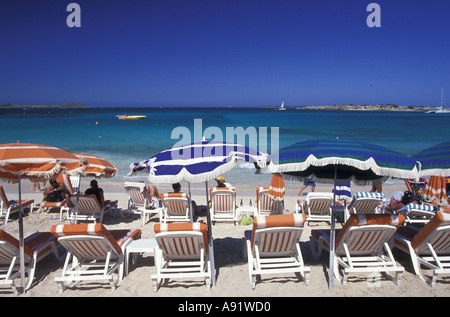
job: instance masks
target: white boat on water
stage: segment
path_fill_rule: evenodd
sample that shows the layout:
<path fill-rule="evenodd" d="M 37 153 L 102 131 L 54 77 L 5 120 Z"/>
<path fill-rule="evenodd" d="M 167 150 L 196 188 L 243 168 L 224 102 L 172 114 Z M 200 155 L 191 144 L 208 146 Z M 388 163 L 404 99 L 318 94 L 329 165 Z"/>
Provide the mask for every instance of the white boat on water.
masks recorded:
<path fill-rule="evenodd" d="M 286 110 L 286 108 L 284 104 L 284 101 L 283 101 L 279 109 L 277 110 L 282 110 L 280 111 L 285 110 Z"/>
<path fill-rule="evenodd" d="M 437 110 L 431 110 L 426 113 L 429 113 L 446 114 L 450 114 L 450 112 L 448 109 L 447 111 L 445 106 L 446 106 L 444 97 L 443 88 L 441 90 L 441 102 L 440 107 L 437 108 Z"/>

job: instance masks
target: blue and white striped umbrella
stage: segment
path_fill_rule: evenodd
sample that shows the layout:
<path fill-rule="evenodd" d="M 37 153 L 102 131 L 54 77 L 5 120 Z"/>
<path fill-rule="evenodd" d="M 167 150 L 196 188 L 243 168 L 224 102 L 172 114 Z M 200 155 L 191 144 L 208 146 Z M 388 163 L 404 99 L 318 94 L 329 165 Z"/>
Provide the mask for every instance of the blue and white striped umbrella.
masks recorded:
<path fill-rule="evenodd" d="M 181 146 L 177 146 L 159 153 L 146 160 L 139 163 L 133 163 L 130 167 L 130 176 L 143 171 L 149 172 L 149 181 L 155 183 L 175 183 L 184 180 L 192 183 L 196 183 L 211 180 L 230 170 L 235 166 L 237 162 L 253 162 L 260 168 L 265 168 L 269 158 L 268 154 L 259 152 L 242 145 L 215 141 L 203 141 Z"/>
<path fill-rule="evenodd" d="M 265 168 L 269 158 L 268 154 L 261 153 L 241 145 L 214 141 L 203 141 L 182 146 L 177 146 L 167 150 L 163 151 L 148 159 L 139 163 L 131 163 L 129 176 L 133 175 L 139 172 L 145 171 L 149 171 L 149 181 L 155 183 L 176 183 L 184 180 L 195 183 L 201 182 L 205 182 L 206 188 L 207 202 L 208 200 L 208 189 L 207 181 L 214 179 L 233 168 L 238 161 L 247 162 L 253 162 L 260 168 Z M 208 241 L 210 252 L 214 254 L 213 247 L 211 220 L 209 210 L 209 205 L 207 204 L 208 211 L 207 215 L 208 235 Z M 211 278 L 215 286 L 215 275 L 214 256 L 211 259 L 212 267 Z"/>
<path fill-rule="evenodd" d="M 444 142 L 423 150 L 416 154 L 411 157 L 420 163 L 420 169 L 419 176 L 450 176 L 450 142 Z"/>
<path fill-rule="evenodd" d="M 278 157 L 278 163 L 271 162 L 268 167 L 272 173 L 281 172 L 287 178 L 291 177 L 301 179 L 312 176 L 321 181 L 333 182 L 335 193 L 337 180 L 352 180 L 357 183 L 363 183 L 384 177 L 411 178 L 416 178 L 418 173 L 415 160 L 402 154 L 377 145 L 341 139 L 329 139 L 327 140 L 312 140 L 296 143 L 279 150 Z M 333 208 L 333 215 L 331 223 L 329 273 L 329 288 L 333 289 L 333 281 L 335 250 L 335 208 Z"/>
<path fill-rule="evenodd" d="M 278 159 L 278 163 L 271 162 L 268 169 L 272 172 L 281 172 L 294 178 L 303 179 L 310 176 L 314 177 L 320 182 L 334 182 L 335 167 L 337 167 L 337 179 L 342 179 L 351 180 L 358 184 L 363 185 L 371 182 L 376 179 L 382 178 L 393 177 L 405 179 L 417 177 L 418 171 L 415 160 L 403 154 L 390 150 L 378 145 L 342 139 L 326 139 L 324 140 L 312 140 L 299 142 L 283 148 L 279 150 Z"/>

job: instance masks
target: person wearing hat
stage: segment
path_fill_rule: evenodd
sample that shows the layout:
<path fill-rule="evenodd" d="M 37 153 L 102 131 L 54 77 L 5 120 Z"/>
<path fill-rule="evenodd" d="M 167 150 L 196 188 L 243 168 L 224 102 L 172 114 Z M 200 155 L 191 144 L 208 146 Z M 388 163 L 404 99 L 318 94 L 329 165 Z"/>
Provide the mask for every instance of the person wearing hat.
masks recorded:
<path fill-rule="evenodd" d="M 217 187 L 224 187 L 233 188 L 233 186 L 229 183 L 227 183 L 224 176 L 220 176 L 215 179 L 217 182 Z"/>

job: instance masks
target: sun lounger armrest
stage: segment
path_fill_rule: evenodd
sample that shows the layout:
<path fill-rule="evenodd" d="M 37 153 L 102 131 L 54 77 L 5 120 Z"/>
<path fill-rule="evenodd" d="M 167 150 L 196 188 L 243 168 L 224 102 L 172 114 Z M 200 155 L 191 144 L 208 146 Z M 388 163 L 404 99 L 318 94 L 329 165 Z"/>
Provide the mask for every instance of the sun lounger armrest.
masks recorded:
<path fill-rule="evenodd" d="M 126 248 L 132 241 L 137 240 L 141 238 L 142 231 L 139 229 L 133 229 L 135 230 L 131 230 L 118 241 L 117 242 L 120 246 L 123 252 Z"/>

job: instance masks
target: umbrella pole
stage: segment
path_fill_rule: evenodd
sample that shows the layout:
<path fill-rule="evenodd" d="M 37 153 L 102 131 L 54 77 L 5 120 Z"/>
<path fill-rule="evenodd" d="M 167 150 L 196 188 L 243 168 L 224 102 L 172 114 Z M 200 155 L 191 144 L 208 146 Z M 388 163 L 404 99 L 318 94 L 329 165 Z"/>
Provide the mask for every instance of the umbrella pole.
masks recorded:
<path fill-rule="evenodd" d="M 190 182 L 188 182 L 189 198 L 189 205 L 190 211 L 189 209 L 190 215 L 190 221 L 193 222 L 193 215 L 192 200 L 191 191 Z"/>
<path fill-rule="evenodd" d="M 336 190 L 337 170 L 337 166 L 335 166 L 334 177 L 333 203 L 333 206 L 331 220 L 330 244 L 330 252 L 329 257 L 330 255 L 329 264 L 329 289 L 333 289 L 334 285 L 334 273 L 335 267 L 334 269 L 335 263 L 335 231 L 336 201 Z"/>
<path fill-rule="evenodd" d="M 213 285 L 215 286 L 216 281 L 215 276 L 215 270 L 214 251 L 213 247 L 212 230 L 211 219 L 210 215 L 209 198 L 208 185 L 208 181 L 205 181 L 206 195 L 207 215 L 207 219 L 208 237 L 208 241 L 210 257 L 211 271 L 211 277 Z"/>
<path fill-rule="evenodd" d="M 18 175 L 18 187 L 19 199 L 18 197 L 19 203 L 19 252 L 20 266 L 21 288 L 21 292 L 25 293 L 24 281 L 25 283 L 25 275 L 24 254 L 24 245 L 23 224 L 23 214 L 21 200 L 21 177 L 22 176 Z"/>

